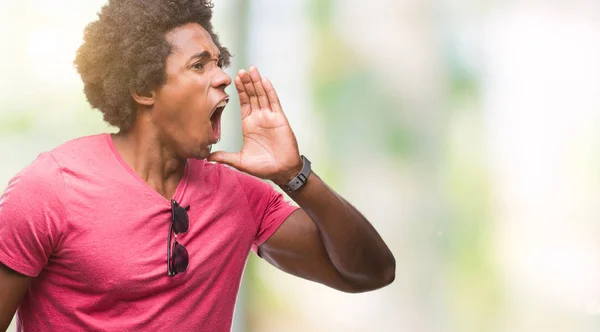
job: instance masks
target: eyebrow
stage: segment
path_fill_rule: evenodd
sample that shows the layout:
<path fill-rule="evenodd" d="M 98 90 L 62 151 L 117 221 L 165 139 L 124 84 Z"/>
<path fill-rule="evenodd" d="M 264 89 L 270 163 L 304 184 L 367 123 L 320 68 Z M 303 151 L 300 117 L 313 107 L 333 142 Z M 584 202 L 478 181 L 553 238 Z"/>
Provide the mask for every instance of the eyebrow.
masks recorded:
<path fill-rule="evenodd" d="M 210 52 L 206 51 L 201 51 L 203 52 L 194 53 L 196 54 L 192 55 L 188 61 L 188 62 L 192 62 L 194 60 L 203 60 L 206 58 L 210 58 L 211 56 Z M 219 53 L 217 57 L 218 60 L 222 60 L 223 59 L 223 55 Z"/>

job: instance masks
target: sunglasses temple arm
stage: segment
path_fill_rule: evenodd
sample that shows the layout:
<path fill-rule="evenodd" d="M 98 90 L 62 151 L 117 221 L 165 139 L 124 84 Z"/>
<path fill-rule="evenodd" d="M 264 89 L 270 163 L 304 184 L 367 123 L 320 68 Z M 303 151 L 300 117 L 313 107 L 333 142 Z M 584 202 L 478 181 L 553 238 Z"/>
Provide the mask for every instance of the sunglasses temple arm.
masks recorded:
<path fill-rule="evenodd" d="M 171 223 L 169 229 L 168 239 L 167 248 L 167 259 L 168 273 L 169 277 L 172 273 L 171 268 L 171 236 L 173 227 L 173 223 Z"/>

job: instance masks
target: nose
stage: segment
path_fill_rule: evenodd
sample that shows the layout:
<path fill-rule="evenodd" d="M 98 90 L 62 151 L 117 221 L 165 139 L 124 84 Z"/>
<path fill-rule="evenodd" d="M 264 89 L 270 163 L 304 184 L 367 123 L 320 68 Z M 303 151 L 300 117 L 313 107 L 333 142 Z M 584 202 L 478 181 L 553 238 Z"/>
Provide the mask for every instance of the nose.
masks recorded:
<path fill-rule="evenodd" d="M 212 84 L 214 88 L 221 89 L 223 90 L 232 83 L 232 79 L 231 78 L 222 68 L 218 68 L 217 71 L 216 75 L 213 80 L 213 84 Z"/>

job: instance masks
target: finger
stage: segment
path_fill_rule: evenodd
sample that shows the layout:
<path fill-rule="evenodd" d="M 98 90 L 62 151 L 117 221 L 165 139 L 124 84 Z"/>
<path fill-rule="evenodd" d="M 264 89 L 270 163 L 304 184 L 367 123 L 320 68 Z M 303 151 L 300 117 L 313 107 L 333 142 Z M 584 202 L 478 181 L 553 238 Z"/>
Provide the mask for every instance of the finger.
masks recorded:
<path fill-rule="evenodd" d="M 262 82 L 269 100 L 270 105 L 272 110 L 276 112 L 283 112 L 278 96 L 271 82 L 268 78 L 264 77 L 263 79 L 262 77 Z"/>
<path fill-rule="evenodd" d="M 244 70 L 243 69 L 239 71 L 238 76 L 240 77 L 241 81 L 242 82 L 249 97 L 252 110 L 260 109 L 260 107 L 256 93 L 249 74 Z"/>
<path fill-rule="evenodd" d="M 250 114 L 252 110 L 250 102 L 250 99 L 247 92 L 246 91 L 244 85 L 241 81 L 240 77 L 236 76 L 234 79 L 235 86 L 239 96 L 241 114 L 242 118 L 243 119 Z"/>
<path fill-rule="evenodd" d="M 218 151 L 211 153 L 207 159 L 208 161 L 212 161 L 228 165 L 233 167 L 236 168 L 236 169 L 240 167 L 240 160 L 241 160 L 240 156 L 241 156 L 240 152 L 236 153 L 232 153 L 223 151 Z"/>
<path fill-rule="evenodd" d="M 260 74 L 258 70 L 254 65 L 249 68 L 249 73 L 255 90 L 256 92 L 260 108 L 262 109 L 269 108 L 270 106 L 269 100 L 263 86 Z"/>

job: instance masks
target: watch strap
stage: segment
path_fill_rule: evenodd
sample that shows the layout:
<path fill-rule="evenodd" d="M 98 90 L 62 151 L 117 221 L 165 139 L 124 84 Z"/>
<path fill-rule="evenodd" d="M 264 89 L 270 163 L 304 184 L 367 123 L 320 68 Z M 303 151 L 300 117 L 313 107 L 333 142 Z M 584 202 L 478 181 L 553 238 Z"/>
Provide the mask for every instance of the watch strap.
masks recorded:
<path fill-rule="evenodd" d="M 311 163 L 304 155 L 300 155 L 303 162 L 303 166 L 301 171 L 298 175 L 283 186 L 283 189 L 287 192 L 294 192 L 298 190 L 306 183 L 309 176 L 311 172 Z"/>

